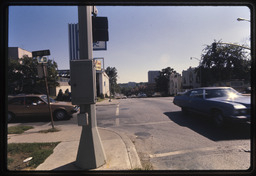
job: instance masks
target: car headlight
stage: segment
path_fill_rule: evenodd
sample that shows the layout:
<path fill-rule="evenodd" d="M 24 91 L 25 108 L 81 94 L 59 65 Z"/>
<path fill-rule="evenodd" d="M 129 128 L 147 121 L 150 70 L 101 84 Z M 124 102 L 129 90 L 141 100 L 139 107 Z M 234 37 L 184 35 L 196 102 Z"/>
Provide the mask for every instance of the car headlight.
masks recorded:
<path fill-rule="evenodd" d="M 246 115 L 248 112 L 248 110 L 246 109 L 235 109 L 234 112 L 235 115 Z"/>
<path fill-rule="evenodd" d="M 78 111 L 79 111 L 80 107 L 79 109 L 79 106 L 75 106 L 74 105 L 73 110 Z"/>

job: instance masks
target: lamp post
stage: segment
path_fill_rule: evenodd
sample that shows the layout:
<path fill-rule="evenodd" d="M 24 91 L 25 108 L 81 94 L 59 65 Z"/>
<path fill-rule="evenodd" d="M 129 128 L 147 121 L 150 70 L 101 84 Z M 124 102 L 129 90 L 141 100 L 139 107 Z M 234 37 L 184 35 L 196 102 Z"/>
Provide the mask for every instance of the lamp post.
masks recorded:
<path fill-rule="evenodd" d="M 195 59 L 199 61 L 200 73 L 200 86 L 201 88 L 202 80 L 202 75 L 201 66 L 201 62 L 202 60 L 195 57 L 190 57 L 190 60 Z"/>
<path fill-rule="evenodd" d="M 250 20 L 242 18 L 237 18 L 237 21 L 245 21 L 250 22 Z"/>

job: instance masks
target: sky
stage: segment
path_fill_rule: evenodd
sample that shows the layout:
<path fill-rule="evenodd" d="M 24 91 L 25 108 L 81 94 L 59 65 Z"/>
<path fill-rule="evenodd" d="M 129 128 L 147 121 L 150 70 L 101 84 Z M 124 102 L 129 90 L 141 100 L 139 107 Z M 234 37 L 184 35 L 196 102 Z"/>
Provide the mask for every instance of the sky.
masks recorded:
<path fill-rule="evenodd" d="M 161 70 L 167 67 L 171 67 L 179 73 L 191 67 L 197 67 L 201 58 L 202 51 L 207 45 L 211 45 L 215 40 L 227 43 L 233 43 L 250 46 L 250 23 L 246 21 L 237 21 L 238 17 L 250 20 L 250 9 L 245 6 L 97 6 L 98 12 L 98 16 L 108 17 L 109 33 L 109 40 L 107 43 L 107 50 L 103 51 L 93 51 L 93 57 L 104 57 L 105 68 L 109 66 L 117 69 L 118 76 L 117 83 L 138 82 L 148 82 L 148 71 L 153 70 Z M 8 47 L 19 47 L 31 52 L 33 51 L 49 49 L 52 54 L 48 57 L 58 63 L 58 69 L 69 69 L 68 23 L 78 23 L 78 6 L 9 6 L 9 19 L 8 42 Z"/>

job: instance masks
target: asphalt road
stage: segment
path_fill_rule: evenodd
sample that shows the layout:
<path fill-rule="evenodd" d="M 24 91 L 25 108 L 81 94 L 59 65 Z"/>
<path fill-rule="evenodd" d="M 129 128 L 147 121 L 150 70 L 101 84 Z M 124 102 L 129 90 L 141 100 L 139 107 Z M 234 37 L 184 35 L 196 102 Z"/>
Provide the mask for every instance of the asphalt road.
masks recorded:
<path fill-rule="evenodd" d="M 222 129 L 217 129 L 213 126 L 211 121 L 204 117 L 193 114 L 184 115 L 179 108 L 172 103 L 173 97 L 158 97 L 156 98 L 143 98 L 123 99 L 119 100 L 119 104 L 115 105 L 96 105 L 97 124 L 100 127 L 108 128 L 125 133 L 134 143 L 142 163 L 146 167 L 156 170 L 244 170 L 249 169 L 251 165 L 250 125 L 239 125 L 231 124 Z M 21 120 L 14 123 L 10 123 L 9 126 L 20 124 L 33 125 L 41 125 L 49 123 L 49 117 L 43 117 L 31 120 L 31 118 Z M 55 125 L 62 124 L 77 124 L 76 114 L 71 120 L 59 121 L 55 121 Z"/>
<path fill-rule="evenodd" d="M 115 130 L 119 130 L 126 133 L 132 140 L 136 147 L 138 153 L 143 164 L 153 166 L 153 170 L 247 170 L 251 165 L 250 156 L 250 125 L 231 124 L 222 129 L 216 129 L 212 124 L 211 120 L 204 117 L 193 114 L 184 115 L 179 108 L 172 103 L 173 97 L 160 97 L 158 98 L 141 98 L 127 99 L 119 100 L 119 105 L 101 106 L 97 106 L 97 121 L 99 127 L 111 128 Z"/>

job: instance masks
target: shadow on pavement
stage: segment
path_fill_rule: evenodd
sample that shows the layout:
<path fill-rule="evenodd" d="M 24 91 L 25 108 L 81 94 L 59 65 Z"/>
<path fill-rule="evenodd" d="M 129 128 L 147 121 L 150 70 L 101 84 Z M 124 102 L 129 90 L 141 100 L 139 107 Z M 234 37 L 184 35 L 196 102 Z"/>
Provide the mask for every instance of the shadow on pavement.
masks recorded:
<path fill-rule="evenodd" d="M 176 111 L 178 112 L 165 112 L 164 114 L 169 117 L 170 120 L 181 126 L 187 127 L 201 135 L 202 135 L 214 141 L 229 140 L 250 139 L 250 124 L 248 124 L 230 123 L 221 128 L 216 128 L 213 124 L 212 120 L 211 119 L 204 116 L 199 115 L 190 113 L 185 115 L 185 114 L 180 111 Z"/>
<path fill-rule="evenodd" d="M 49 116 L 18 116 L 20 117 L 15 117 L 15 119 L 8 123 L 24 123 L 39 122 L 51 122 L 51 117 Z M 70 119 L 65 119 L 61 121 L 66 121 Z"/>
<path fill-rule="evenodd" d="M 75 165 L 75 161 L 67 164 L 54 169 L 54 171 L 59 171 L 68 170 L 70 171 L 77 170 L 75 171 L 79 170 L 83 170 L 79 168 Z"/>

